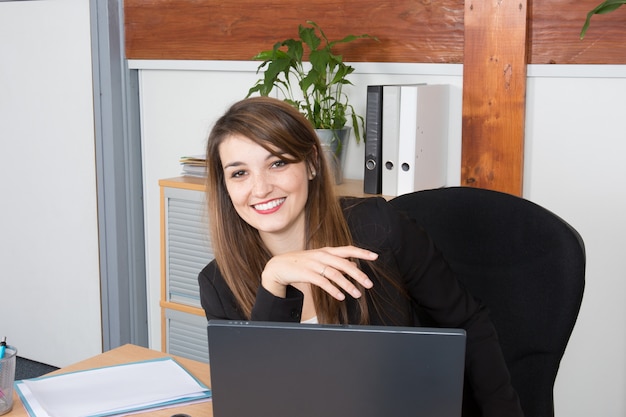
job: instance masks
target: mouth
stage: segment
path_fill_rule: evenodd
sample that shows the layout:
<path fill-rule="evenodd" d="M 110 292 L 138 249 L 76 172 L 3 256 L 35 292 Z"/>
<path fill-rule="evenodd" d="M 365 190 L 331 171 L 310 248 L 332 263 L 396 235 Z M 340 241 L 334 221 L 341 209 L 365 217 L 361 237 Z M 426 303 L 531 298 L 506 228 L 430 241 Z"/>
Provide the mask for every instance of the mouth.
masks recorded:
<path fill-rule="evenodd" d="M 262 203 L 253 205 L 252 207 L 256 210 L 260 212 L 268 212 L 273 211 L 283 204 L 285 200 L 285 198 L 281 198 L 277 199 Z"/>

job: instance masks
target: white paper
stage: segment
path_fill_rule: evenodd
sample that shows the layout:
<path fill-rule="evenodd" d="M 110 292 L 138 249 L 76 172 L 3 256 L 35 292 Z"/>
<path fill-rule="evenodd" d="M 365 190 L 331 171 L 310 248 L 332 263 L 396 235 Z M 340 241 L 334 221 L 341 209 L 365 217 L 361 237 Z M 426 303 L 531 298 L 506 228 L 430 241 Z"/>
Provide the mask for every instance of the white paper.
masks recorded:
<path fill-rule="evenodd" d="M 195 379 L 171 358 L 162 359 L 83 371 L 67 374 L 23 381 L 22 394 L 32 407 L 35 416 L 64 417 L 77 417 L 110 415 L 133 411 L 141 408 L 166 406 L 174 402 L 193 400 L 210 396 L 210 390 Z"/>

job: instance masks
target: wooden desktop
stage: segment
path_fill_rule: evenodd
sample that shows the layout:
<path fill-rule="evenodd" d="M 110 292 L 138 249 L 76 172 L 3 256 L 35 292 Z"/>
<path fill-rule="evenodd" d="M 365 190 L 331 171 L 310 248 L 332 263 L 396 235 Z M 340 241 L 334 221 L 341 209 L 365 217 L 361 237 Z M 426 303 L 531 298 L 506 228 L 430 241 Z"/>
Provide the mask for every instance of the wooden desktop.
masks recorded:
<path fill-rule="evenodd" d="M 208 364 L 184 358 L 166 354 L 161 352 L 133 345 L 127 344 L 88 359 L 55 371 L 48 375 L 52 375 L 90 369 L 108 366 L 141 361 L 168 356 L 172 357 L 183 367 L 204 384 L 210 387 L 210 369 Z M 212 403 L 209 401 L 187 405 L 181 405 L 159 410 L 150 410 L 133 415 L 147 415 L 155 417 L 170 417 L 175 414 L 182 413 L 194 417 L 213 417 Z M 21 402 L 17 393 L 14 393 L 14 401 L 13 410 L 7 415 L 13 417 L 28 417 L 29 415 Z"/>

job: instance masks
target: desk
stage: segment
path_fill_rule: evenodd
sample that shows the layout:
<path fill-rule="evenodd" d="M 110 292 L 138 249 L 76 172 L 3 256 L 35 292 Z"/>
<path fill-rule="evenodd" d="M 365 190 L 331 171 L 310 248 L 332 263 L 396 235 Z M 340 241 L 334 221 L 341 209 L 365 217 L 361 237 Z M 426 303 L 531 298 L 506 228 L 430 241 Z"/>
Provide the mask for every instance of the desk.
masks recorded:
<path fill-rule="evenodd" d="M 52 375 L 88 369 L 153 359 L 168 356 L 172 356 L 186 369 L 194 376 L 206 385 L 210 387 L 210 370 L 208 364 L 188 359 L 170 355 L 157 351 L 133 345 L 128 344 L 91 358 L 63 368 L 48 374 Z M 176 406 L 171 408 L 154 411 L 147 411 L 135 415 L 148 415 L 156 417 L 169 417 L 177 413 L 184 413 L 194 417 L 213 417 L 211 401 L 197 404 Z M 28 413 L 15 392 L 13 409 L 6 417 L 28 417 Z"/>

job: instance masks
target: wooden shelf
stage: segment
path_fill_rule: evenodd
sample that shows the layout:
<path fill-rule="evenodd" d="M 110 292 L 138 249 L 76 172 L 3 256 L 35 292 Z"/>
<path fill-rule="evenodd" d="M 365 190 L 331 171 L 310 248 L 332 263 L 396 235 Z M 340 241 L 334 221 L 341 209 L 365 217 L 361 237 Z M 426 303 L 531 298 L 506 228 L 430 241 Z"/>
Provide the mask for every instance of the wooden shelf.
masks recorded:
<path fill-rule="evenodd" d="M 192 190 L 197 191 L 205 191 L 205 179 L 200 177 L 184 176 L 177 177 L 164 179 L 159 180 L 159 186 L 164 187 L 179 188 Z"/>

